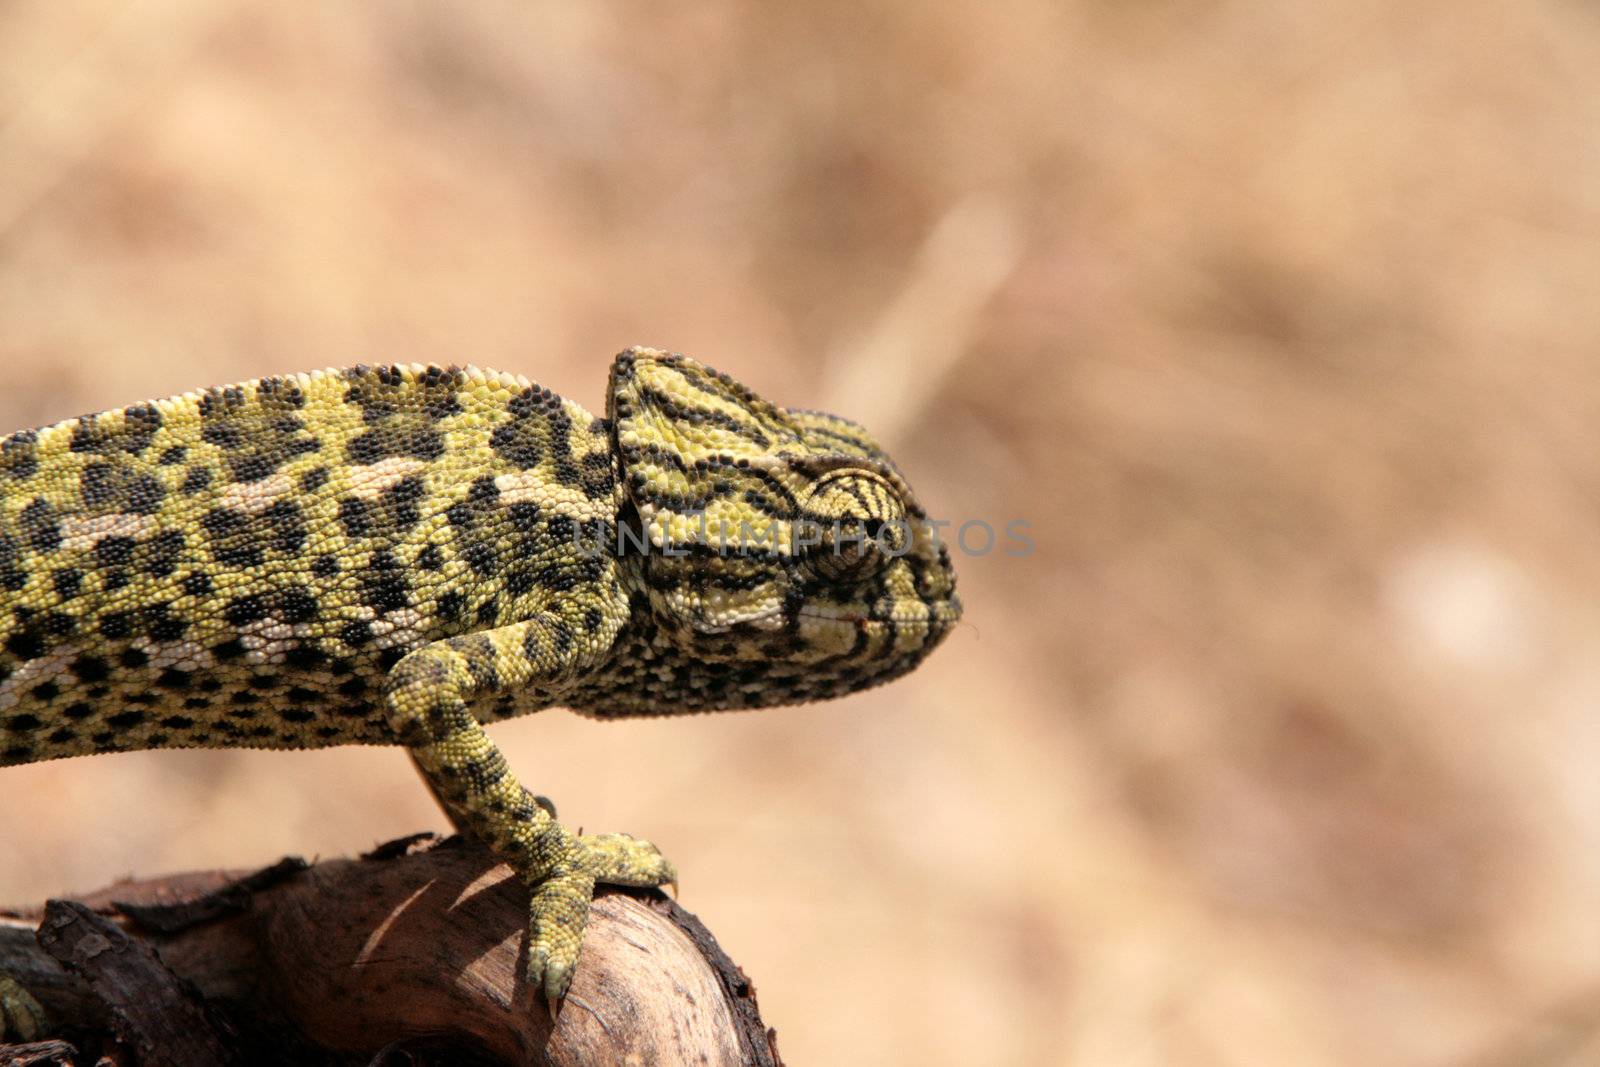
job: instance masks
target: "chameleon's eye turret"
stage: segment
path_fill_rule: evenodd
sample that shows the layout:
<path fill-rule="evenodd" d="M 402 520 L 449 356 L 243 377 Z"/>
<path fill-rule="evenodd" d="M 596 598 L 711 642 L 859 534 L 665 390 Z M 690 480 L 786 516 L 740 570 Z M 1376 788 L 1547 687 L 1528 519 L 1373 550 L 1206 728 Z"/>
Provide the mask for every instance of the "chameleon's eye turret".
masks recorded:
<path fill-rule="evenodd" d="M 835 582 L 863 581 L 878 575 L 891 559 L 904 554 L 910 546 L 910 530 L 903 501 L 895 490 L 883 477 L 867 469 L 847 468 L 826 473 L 814 485 L 805 505 L 805 523 L 815 524 L 816 539 L 801 537 L 807 545 L 804 558 L 805 566 L 822 579 Z"/>

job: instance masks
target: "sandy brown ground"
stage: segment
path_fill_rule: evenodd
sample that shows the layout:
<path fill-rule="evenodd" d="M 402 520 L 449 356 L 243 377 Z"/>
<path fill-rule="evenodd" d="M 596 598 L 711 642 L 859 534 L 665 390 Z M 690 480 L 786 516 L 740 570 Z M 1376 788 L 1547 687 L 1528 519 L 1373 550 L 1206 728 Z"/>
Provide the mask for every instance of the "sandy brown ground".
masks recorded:
<path fill-rule="evenodd" d="M 683 897 L 754 976 L 790 1063 L 1123 1065 L 1566 1064 L 1600 1061 L 1600 37 L 1600 13 L 1577 0 L 1311 3 L 643 3 L 121 4 L 15 0 L 0 9 L 0 427 L 17 428 L 209 383 L 360 360 L 468 360 L 515 371 L 597 406 L 609 355 L 636 341 L 692 352 L 789 404 L 835 408 L 879 428 L 932 508 L 954 519 L 1029 520 L 1036 552 L 960 559 L 968 622 L 919 673 L 894 687 L 822 707 L 684 721 L 594 725 L 557 712 L 496 729 L 515 766 L 573 822 L 655 838 L 684 870 Z M 139 871 L 261 862 L 285 852 L 340 854 L 442 822 L 397 750 L 313 754 L 161 753 L 65 762 L 4 773 L 0 900 L 26 900 Z"/>

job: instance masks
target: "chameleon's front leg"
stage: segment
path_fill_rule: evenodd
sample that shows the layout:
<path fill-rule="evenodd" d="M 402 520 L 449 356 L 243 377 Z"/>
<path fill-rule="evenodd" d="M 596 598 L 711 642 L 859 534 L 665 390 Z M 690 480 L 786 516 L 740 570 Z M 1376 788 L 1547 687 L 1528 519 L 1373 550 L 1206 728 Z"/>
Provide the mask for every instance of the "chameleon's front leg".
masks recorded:
<path fill-rule="evenodd" d="M 555 617 L 543 617 L 489 631 L 447 639 L 411 652 L 391 670 L 386 695 L 388 720 L 440 796 L 472 833 L 510 865 L 533 890 L 529 939 L 529 977 L 554 1004 L 570 984 L 595 882 L 654 887 L 676 881 L 673 867 L 651 844 L 618 834 L 575 836 L 560 825 L 515 778 L 498 748 L 471 714 L 469 703 L 482 694 L 516 688 L 533 680 L 562 678 L 581 665 L 577 642 L 559 640 L 566 625 Z"/>

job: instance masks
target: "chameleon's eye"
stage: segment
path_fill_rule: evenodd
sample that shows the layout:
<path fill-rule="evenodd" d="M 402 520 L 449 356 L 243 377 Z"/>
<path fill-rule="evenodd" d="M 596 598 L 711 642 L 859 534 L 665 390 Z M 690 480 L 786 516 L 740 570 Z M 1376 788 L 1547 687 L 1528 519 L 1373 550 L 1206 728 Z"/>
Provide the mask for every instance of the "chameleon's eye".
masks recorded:
<path fill-rule="evenodd" d="M 870 578 L 909 547 L 910 532 L 903 503 L 893 487 L 876 473 L 857 469 L 845 469 L 827 473 L 814 484 L 805 508 L 807 522 L 816 524 L 805 554 L 806 563 L 819 577 L 831 581 L 854 581 Z"/>

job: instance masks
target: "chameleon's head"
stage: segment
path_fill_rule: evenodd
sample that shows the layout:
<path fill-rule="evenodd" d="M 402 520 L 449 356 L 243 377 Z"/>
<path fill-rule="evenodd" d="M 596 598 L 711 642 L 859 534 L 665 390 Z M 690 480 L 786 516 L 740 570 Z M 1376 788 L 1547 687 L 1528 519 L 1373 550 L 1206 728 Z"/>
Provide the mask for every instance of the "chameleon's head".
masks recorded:
<path fill-rule="evenodd" d="M 674 676 L 649 685 L 651 699 L 685 708 L 743 707 L 826 698 L 887 681 L 918 664 L 957 622 L 961 612 L 949 553 L 891 460 L 861 426 L 833 415 L 779 408 L 726 376 L 679 355 L 635 347 L 619 356 L 612 369 L 607 401 L 621 480 L 623 565 L 633 587 L 649 598 L 658 634 L 666 633 L 679 654 L 659 671 Z"/>

